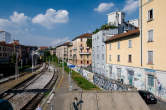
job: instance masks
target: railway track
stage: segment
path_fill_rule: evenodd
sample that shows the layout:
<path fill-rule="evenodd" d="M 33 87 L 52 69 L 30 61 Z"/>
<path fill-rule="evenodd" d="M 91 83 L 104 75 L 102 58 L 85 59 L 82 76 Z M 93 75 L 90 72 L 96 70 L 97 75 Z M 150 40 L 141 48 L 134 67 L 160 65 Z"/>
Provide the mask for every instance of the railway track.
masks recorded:
<path fill-rule="evenodd" d="M 24 107 L 20 110 L 34 110 L 43 98 L 45 95 L 44 93 L 40 93 L 36 94 Z M 56 82 L 58 78 L 58 75 L 54 73 L 54 75 L 50 82 L 44 87 L 44 89 L 48 89 L 50 92 Z"/>
<path fill-rule="evenodd" d="M 17 110 L 34 110 L 40 102 L 41 100 L 45 95 L 45 93 L 44 92 L 40 93 L 35 92 L 26 93 L 22 93 L 24 92 L 17 94 L 19 93 L 12 93 L 14 89 L 15 90 L 28 90 L 26 91 L 33 89 L 31 90 L 40 89 L 38 90 L 42 89 L 47 90 L 48 93 L 52 88 L 56 82 L 58 77 L 58 76 L 55 72 L 53 73 L 48 72 L 48 65 L 46 65 L 44 69 L 39 73 L 32 76 L 26 80 L 12 88 L 8 90 L 1 94 L 0 93 L 0 98 L 8 100 L 12 104 L 14 109 Z M 46 80 L 44 83 L 43 80 Z"/>
<path fill-rule="evenodd" d="M 40 73 L 32 75 L 32 76 L 22 82 L 18 84 L 12 88 L 8 90 L 3 92 L 3 93 L 0 94 L 0 99 L 4 99 L 8 100 L 15 96 L 17 94 L 10 93 L 11 90 L 19 90 L 24 89 L 34 82 L 36 81 L 34 80 L 36 80 L 48 69 L 48 65 L 45 65 L 44 69 L 41 71 L 40 72 Z"/>

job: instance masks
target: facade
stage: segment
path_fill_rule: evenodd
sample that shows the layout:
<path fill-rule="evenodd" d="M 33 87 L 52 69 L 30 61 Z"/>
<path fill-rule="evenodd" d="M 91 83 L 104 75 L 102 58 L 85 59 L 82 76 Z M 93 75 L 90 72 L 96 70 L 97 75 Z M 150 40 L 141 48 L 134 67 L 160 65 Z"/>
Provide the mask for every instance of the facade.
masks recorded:
<path fill-rule="evenodd" d="M 91 48 L 87 46 L 86 41 L 87 43 L 87 40 L 92 38 L 92 34 L 86 33 L 87 34 L 83 34 L 77 37 L 72 40 L 72 64 L 79 66 L 81 66 L 86 67 L 91 65 L 92 60 L 91 58 L 92 50 Z"/>
<path fill-rule="evenodd" d="M 140 32 L 139 30 L 129 31 L 126 33 L 116 35 L 106 41 L 106 50 L 107 54 L 106 59 L 107 65 L 111 67 L 109 69 L 110 73 L 110 77 L 113 79 L 121 80 L 124 84 L 129 84 L 136 87 L 137 89 L 146 90 L 147 90 L 155 94 L 156 96 L 166 100 L 166 66 L 165 64 L 166 60 L 165 56 L 166 56 L 165 48 L 166 46 L 165 39 L 165 35 L 164 31 L 166 23 L 164 21 L 166 18 L 164 10 L 166 7 L 163 5 L 166 4 L 166 1 L 160 0 L 140 0 Z"/>
<path fill-rule="evenodd" d="M 68 44 L 71 42 L 67 42 L 65 43 L 64 43 L 56 47 L 56 55 L 59 59 L 64 60 L 66 60 L 67 62 L 68 58 Z"/>
<path fill-rule="evenodd" d="M 124 21 L 125 17 L 125 14 L 122 12 L 114 12 L 109 14 L 108 15 L 108 25 L 112 25 L 116 27 L 116 28 L 105 30 L 101 30 L 97 33 L 92 35 L 92 71 L 95 73 L 101 74 L 107 77 L 109 77 L 109 68 L 106 64 L 106 47 L 104 41 L 108 39 L 117 34 L 125 32 L 129 30 L 133 30 L 137 28 L 138 27 L 136 27 L 128 22 L 126 22 Z"/>
<path fill-rule="evenodd" d="M 8 63 L 10 59 L 10 58 L 14 53 L 14 49 L 13 45 L 9 44 L 7 44 L 4 42 L 0 42 L 0 63 Z"/>
<path fill-rule="evenodd" d="M 73 50 L 72 45 L 73 47 L 72 42 L 70 42 L 68 46 L 68 63 L 72 64 L 73 58 Z"/>
<path fill-rule="evenodd" d="M 11 42 L 11 34 L 5 31 L 0 31 L 0 42 L 4 42 L 9 43 Z"/>
<path fill-rule="evenodd" d="M 94 73 L 103 74 L 105 76 L 107 76 L 106 71 L 107 71 L 106 68 L 106 51 L 105 51 L 106 49 L 104 41 L 108 38 L 106 36 L 110 37 L 114 35 L 114 34 L 118 34 L 118 30 L 116 27 L 115 29 L 105 30 L 100 31 L 97 33 L 92 35 L 92 70 Z"/>

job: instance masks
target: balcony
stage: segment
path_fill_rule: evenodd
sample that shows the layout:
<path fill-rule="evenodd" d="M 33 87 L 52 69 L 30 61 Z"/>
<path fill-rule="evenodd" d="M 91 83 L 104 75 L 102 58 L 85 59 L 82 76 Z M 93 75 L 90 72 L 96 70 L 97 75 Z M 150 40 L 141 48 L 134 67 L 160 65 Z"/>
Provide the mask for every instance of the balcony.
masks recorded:
<path fill-rule="evenodd" d="M 85 48 L 82 46 L 80 46 L 81 51 L 83 49 Z"/>
<path fill-rule="evenodd" d="M 92 53 L 88 52 L 81 52 L 78 54 L 83 55 L 90 55 Z"/>

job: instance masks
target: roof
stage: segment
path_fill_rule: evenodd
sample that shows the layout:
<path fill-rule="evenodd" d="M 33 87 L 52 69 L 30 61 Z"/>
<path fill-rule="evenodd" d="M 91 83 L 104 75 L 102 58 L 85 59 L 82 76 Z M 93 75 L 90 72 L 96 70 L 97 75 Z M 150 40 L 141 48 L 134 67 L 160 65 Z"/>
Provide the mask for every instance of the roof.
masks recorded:
<path fill-rule="evenodd" d="M 13 44 L 8 44 L 5 42 L 0 42 L 0 46 L 2 46 L 13 47 Z"/>
<path fill-rule="evenodd" d="M 87 33 L 83 34 L 74 38 L 72 41 L 73 41 L 79 38 L 85 38 L 92 37 L 92 34 L 90 33 Z"/>
<path fill-rule="evenodd" d="M 62 46 L 66 46 L 70 45 L 70 42 L 66 42 L 57 46 L 56 47 L 56 48 Z"/>
<path fill-rule="evenodd" d="M 112 42 L 110 41 L 117 40 L 123 38 L 130 37 L 128 36 L 138 35 L 140 33 L 139 29 L 134 29 L 136 30 L 131 30 L 127 32 L 119 34 L 117 34 L 106 40 L 105 43 Z"/>

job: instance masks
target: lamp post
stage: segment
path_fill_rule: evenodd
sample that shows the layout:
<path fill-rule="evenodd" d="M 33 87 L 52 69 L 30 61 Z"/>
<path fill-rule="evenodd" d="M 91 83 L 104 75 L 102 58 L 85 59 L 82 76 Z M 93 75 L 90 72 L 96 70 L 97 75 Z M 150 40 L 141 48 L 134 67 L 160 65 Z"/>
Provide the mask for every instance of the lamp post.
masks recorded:
<path fill-rule="evenodd" d="M 18 53 L 16 51 L 16 57 L 15 70 L 15 79 L 17 79 L 18 75 Z"/>
<path fill-rule="evenodd" d="M 34 51 L 32 49 L 32 74 L 33 72 L 34 65 L 33 62 L 33 57 Z"/>

